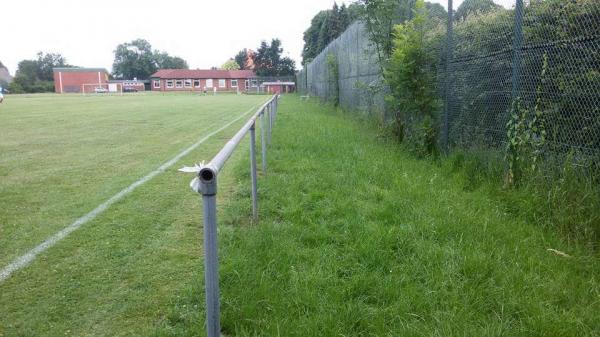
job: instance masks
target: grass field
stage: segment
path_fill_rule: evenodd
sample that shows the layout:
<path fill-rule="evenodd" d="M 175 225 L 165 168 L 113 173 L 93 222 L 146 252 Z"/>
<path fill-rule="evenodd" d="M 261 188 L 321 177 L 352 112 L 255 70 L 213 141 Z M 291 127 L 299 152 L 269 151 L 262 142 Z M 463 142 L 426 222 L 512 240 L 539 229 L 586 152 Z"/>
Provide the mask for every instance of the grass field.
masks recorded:
<path fill-rule="evenodd" d="M 250 200 L 245 188 L 248 184 L 246 158 L 238 163 L 236 170 L 240 188 L 223 211 L 220 236 L 221 252 L 222 327 L 225 334 L 232 336 L 594 336 L 600 335 L 600 260 L 596 252 L 566 240 L 555 228 L 543 226 L 497 197 L 492 186 L 465 187 L 465 178 L 447 167 L 450 163 L 416 159 L 381 135 L 378 129 L 348 114 L 287 96 L 281 104 L 269 158 L 270 168 L 267 178 L 259 184 L 261 222 L 257 225 L 248 224 Z M 197 278 L 179 297 L 157 334 L 161 336 L 194 336 L 203 324 L 203 283 Z M 565 251 L 570 257 L 561 256 L 547 249 Z"/>
<path fill-rule="evenodd" d="M 106 96 L 44 95 L 9 96 L 0 107 L 0 264 L 1 268 L 173 157 L 202 137 L 262 103 L 267 96 L 147 95 Z M 32 264 L 16 272 L 0 285 L 0 336 L 93 336 L 148 335 L 162 319 L 173 298 L 192 278 L 201 277 L 201 217 L 199 199 L 188 187 L 190 176 L 175 172 L 180 166 L 211 157 L 247 119 L 243 118 L 212 137 L 178 163 L 142 186 L 37 258 Z M 226 196 L 232 178 L 226 168 L 221 179 L 221 196 Z"/>
<path fill-rule="evenodd" d="M 221 274 L 222 331 L 229 336 L 600 336 L 600 260 L 597 252 L 564 239 L 558 231 L 540 225 L 532 217 L 514 210 L 485 185 L 465 189 L 465 178 L 446 167 L 449 163 L 415 159 L 362 120 L 317 104 L 286 95 L 281 102 L 269 152 L 269 174 L 259 179 L 259 224 L 251 224 L 247 146 L 236 152 L 220 177 L 219 231 Z M 142 186 L 0 285 L 0 336 L 204 336 L 204 295 L 199 198 L 186 187 L 191 177 L 175 172 L 176 166 Z M 1 253 L 16 256 L 166 161 L 203 135 L 265 99 L 260 97 L 203 97 L 187 95 L 97 97 L 43 96 L 10 100 L 0 110 L 2 229 Z M 242 119 L 182 160 L 183 165 L 209 158 L 242 123 Z M 567 257 L 551 252 L 548 248 L 568 253 Z"/>

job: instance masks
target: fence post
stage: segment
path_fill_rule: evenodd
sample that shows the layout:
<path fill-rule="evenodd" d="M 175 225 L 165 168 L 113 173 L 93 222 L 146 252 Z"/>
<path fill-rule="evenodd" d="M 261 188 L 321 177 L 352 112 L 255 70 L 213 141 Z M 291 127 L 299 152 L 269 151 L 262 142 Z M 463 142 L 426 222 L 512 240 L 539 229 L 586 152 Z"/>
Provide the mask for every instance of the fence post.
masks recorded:
<path fill-rule="evenodd" d="M 260 115 L 260 121 L 261 137 L 262 161 L 262 169 L 263 175 L 265 175 L 267 166 L 266 165 L 266 135 L 265 137 L 266 132 L 265 127 L 266 129 L 265 118 L 265 111 L 264 109 Z"/>
<path fill-rule="evenodd" d="M 270 144 L 271 144 L 272 125 L 272 113 L 271 106 L 269 105 L 267 106 L 268 114 L 268 126 L 269 124 L 268 130 L 268 134 L 267 143 Z"/>
<path fill-rule="evenodd" d="M 512 87 L 511 98 L 513 103 L 519 95 L 520 87 L 520 78 L 522 57 L 521 52 L 523 37 L 522 29 L 523 11 L 523 0 L 516 0 L 515 15 L 515 19 L 513 49 L 512 79 Z"/>
<path fill-rule="evenodd" d="M 217 176 L 216 171 L 209 167 L 205 167 L 199 172 L 200 192 L 202 194 L 203 208 L 204 236 L 205 264 L 205 283 L 206 305 L 206 321 L 208 337 L 220 337 L 220 315 L 219 292 L 218 260 L 217 237 L 216 208 Z"/>
<path fill-rule="evenodd" d="M 448 0 L 447 35 L 447 44 L 446 65 L 445 88 L 444 114 L 443 117 L 443 148 L 445 152 L 449 152 L 449 116 L 451 93 L 450 95 L 451 75 L 451 66 L 450 66 L 453 56 L 453 0 Z"/>
<path fill-rule="evenodd" d="M 250 128 L 250 151 L 251 163 L 252 197 L 252 206 L 253 218 L 255 221 L 258 219 L 257 190 L 257 168 L 255 148 L 255 121 Z"/>

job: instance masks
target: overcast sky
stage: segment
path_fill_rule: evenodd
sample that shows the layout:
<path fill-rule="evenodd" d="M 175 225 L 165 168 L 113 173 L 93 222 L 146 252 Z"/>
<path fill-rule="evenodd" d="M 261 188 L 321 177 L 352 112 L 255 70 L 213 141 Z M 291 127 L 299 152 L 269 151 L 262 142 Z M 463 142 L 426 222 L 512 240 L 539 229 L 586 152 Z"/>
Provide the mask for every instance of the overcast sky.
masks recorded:
<path fill-rule="evenodd" d="M 334 0 L 173 0 L 169 1 L 139 0 L 1 0 L 0 9 L 3 31 L 0 35 L 0 59 L 14 76 L 18 62 L 24 59 L 33 59 L 38 51 L 62 53 L 70 64 L 87 67 L 104 67 L 111 71 L 114 49 L 118 44 L 140 38 L 148 40 L 154 48 L 166 51 L 170 54 L 184 58 L 192 68 L 207 68 L 219 66 L 243 48 L 256 49 L 261 40 L 269 40 L 274 37 L 281 38 L 285 56 L 293 57 L 299 67 L 303 43 L 302 35 L 309 25 L 312 17 L 320 10 L 330 8 Z M 494 0 L 506 7 L 511 7 L 515 0 Z M 448 0 L 429 0 L 443 4 L 445 8 Z M 454 0 L 454 8 L 458 7 L 462 0 Z M 352 1 L 336 1 L 348 3 Z"/>

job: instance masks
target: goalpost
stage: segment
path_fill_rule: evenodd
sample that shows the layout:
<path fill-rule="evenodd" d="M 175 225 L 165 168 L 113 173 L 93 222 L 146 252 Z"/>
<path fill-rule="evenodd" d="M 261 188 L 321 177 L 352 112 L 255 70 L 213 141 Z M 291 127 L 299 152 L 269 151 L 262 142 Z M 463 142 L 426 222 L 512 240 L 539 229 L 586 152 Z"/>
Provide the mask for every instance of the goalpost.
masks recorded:
<path fill-rule="evenodd" d="M 122 83 L 100 83 L 102 84 L 94 83 L 88 84 L 82 84 L 81 92 L 83 95 L 94 94 L 114 94 L 123 95 L 123 87 Z"/>

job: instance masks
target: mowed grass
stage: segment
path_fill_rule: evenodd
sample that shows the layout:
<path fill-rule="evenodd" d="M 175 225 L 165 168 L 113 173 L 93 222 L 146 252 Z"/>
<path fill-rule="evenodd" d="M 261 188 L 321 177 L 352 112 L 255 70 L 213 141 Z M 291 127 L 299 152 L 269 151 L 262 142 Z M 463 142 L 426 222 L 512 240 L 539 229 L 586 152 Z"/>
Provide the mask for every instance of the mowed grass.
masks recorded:
<path fill-rule="evenodd" d="M 556 232 L 511 212 L 504 203 L 484 188 L 466 191 L 463 177 L 451 173 L 442 165 L 426 160 L 418 160 L 406 153 L 396 144 L 379 137 L 377 129 L 348 115 L 314 103 L 301 102 L 292 96 L 286 96 L 281 104 L 274 132 L 267 177 L 259 182 L 260 222 L 252 225 L 248 220 L 250 209 L 246 159 L 239 162 L 236 171 L 240 186 L 220 217 L 222 316 L 222 330 L 230 336 L 600 336 L 600 261 L 596 253 L 586 250 L 584 245 L 570 245 Z M 204 324 L 203 281 L 195 278 L 184 291 L 156 332 L 160 336 L 196 336 Z M 554 254 L 548 248 L 566 252 L 570 257 Z"/>
<path fill-rule="evenodd" d="M 7 264 L 173 157 L 196 141 L 265 101 L 267 96 L 240 96 L 156 95 L 147 94 L 118 96 L 66 96 L 50 95 L 9 96 L 0 107 L 0 267 Z M 30 265 L 16 272 L 0 285 L 0 336 L 107 336 L 148 335 L 163 320 L 170 305 L 191 280 L 202 276 L 201 199 L 188 188 L 192 176 L 175 171 L 180 166 L 211 158 L 248 118 L 242 118 L 225 130 L 212 137 L 178 163 L 142 186 L 62 241 L 42 254 Z M 227 167 L 221 176 L 220 198 L 226 197 L 235 183 Z M 232 157 L 232 163 L 247 153 L 247 146 Z"/>

